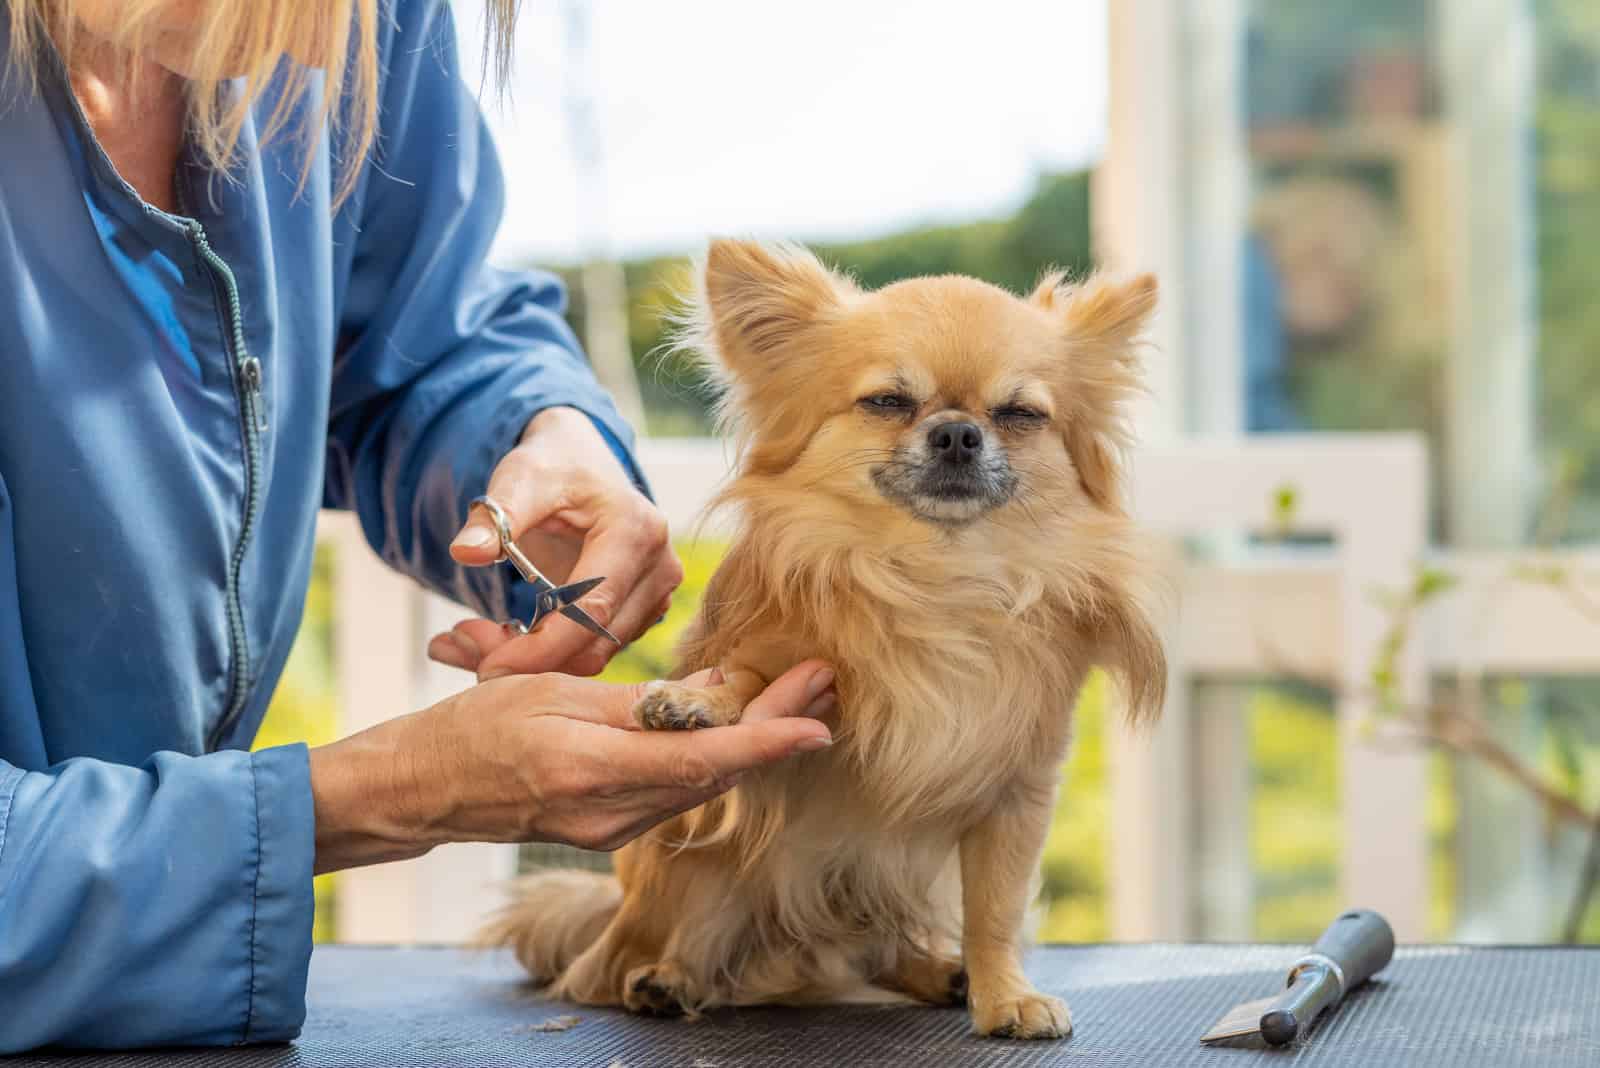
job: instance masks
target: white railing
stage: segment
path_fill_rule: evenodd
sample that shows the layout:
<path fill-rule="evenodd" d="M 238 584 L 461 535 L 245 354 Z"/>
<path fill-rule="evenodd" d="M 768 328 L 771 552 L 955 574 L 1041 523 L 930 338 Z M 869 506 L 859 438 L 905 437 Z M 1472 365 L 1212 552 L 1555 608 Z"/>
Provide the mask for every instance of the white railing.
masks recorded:
<path fill-rule="evenodd" d="M 1177 939 L 1191 936 L 1203 877 L 1207 899 L 1223 902 L 1222 933 L 1229 933 L 1229 900 L 1237 937 L 1248 936 L 1248 824 L 1244 807 L 1247 751 L 1238 715 L 1190 706 L 1195 680 L 1294 673 L 1327 681 L 1338 695 L 1343 896 L 1385 911 L 1402 939 L 1423 937 L 1426 896 L 1423 753 L 1414 747 L 1373 744 L 1354 729 L 1369 714 L 1367 678 L 1389 622 L 1373 591 L 1405 587 L 1424 552 L 1428 476 L 1422 440 L 1412 435 L 1310 435 L 1203 442 L 1143 452 L 1135 465 L 1135 509 L 1148 526 L 1175 536 L 1278 528 L 1271 502 L 1285 488 L 1293 488 L 1293 528 L 1333 535 L 1335 553 L 1301 557 L 1233 551 L 1225 534 L 1205 563 L 1170 559 L 1179 596 L 1166 622 L 1173 683 L 1162 724 L 1150 735 L 1111 734 L 1112 814 L 1110 870 L 1114 937 L 1121 939 Z M 463 611 L 394 577 L 365 548 L 349 517 L 329 516 L 323 535 L 337 545 L 337 663 L 345 732 L 427 704 L 465 685 L 466 675 L 428 663 L 423 652 L 427 636 L 458 621 Z M 1580 607 L 1555 590 L 1502 587 L 1508 556 L 1475 553 L 1447 560 L 1465 581 L 1428 613 L 1421 639 L 1399 666 L 1399 690 L 1408 701 L 1422 698 L 1429 674 L 1470 663 L 1493 673 L 1589 673 L 1600 671 L 1600 648 Z M 350 872 L 340 877 L 339 938 L 359 942 L 458 942 L 499 899 L 499 886 L 515 867 L 515 849 L 501 846 L 453 846 L 414 861 Z M 714 440 L 662 440 L 643 443 L 640 456 L 674 530 L 688 530 L 726 472 L 727 452 Z M 1555 557 L 1590 573 L 1600 573 L 1600 557 Z M 1197 798 L 1208 824 L 1198 836 L 1194 824 Z M 1219 890 L 1216 872 L 1237 885 Z"/>

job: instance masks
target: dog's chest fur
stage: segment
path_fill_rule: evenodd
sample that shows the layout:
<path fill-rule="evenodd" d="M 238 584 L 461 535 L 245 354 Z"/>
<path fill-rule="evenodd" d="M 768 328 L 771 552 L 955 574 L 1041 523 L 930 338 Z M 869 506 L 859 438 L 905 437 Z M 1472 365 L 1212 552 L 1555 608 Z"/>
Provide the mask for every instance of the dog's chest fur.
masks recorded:
<path fill-rule="evenodd" d="M 1065 753 L 1072 703 L 1082 676 L 1060 649 L 1041 641 L 1002 643 L 973 628 L 956 643 L 934 641 L 902 645 L 890 662 L 862 662 L 827 651 L 840 670 L 840 731 L 834 749 L 795 760 L 741 788 L 746 794 L 745 817 L 753 826 L 772 816 L 781 824 L 752 877 L 758 927 L 774 921 L 780 930 L 850 938 L 865 924 L 878 931 L 922 931 L 921 938 L 952 937 L 959 929 L 959 884 L 955 862 L 961 837 L 994 809 L 1005 792 L 1025 782 L 1036 787 L 1053 782 Z"/>
<path fill-rule="evenodd" d="M 1063 756 L 1072 704 L 1080 681 L 1062 650 L 1045 647 L 1036 635 L 1023 632 L 1020 644 L 1003 634 L 963 634 L 960 642 L 927 641 L 905 647 L 890 663 L 846 664 L 840 685 L 842 733 L 839 757 L 855 775 L 857 788 L 889 822 L 929 820 L 965 822 L 983 815 L 997 794 L 1023 776 L 1032 777 L 1054 767 Z"/>
<path fill-rule="evenodd" d="M 930 820 L 945 828 L 982 818 L 998 794 L 1021 778 L 1033 783 L 1055 774 L 1065 753 L 1071 710 L 1091 658 L 1090 642 L 1041 583 L 1032 582 L 1000 560 L 968 557 L 964 575 L 940 561 L 856 560 L 833 572 L 849 578 L 819 595 L 820 581 L 796 583 L 794 596 L 773 598 L 776 610 L 743 621 L 738 634 L 708 644 L 743 653 L 770 678 L 807 657 L 820 657 L 837 668 L 839 701 L 833 750 L 797 761 L 777 775 L 790 783 L 785 801 L 792 819 L 807 807 L 829 808 L 824 795 L 848 795 L 861 803 L 844 826 L 906 826 Z"/>
<path fill-rule="evenodd" d="M 997 554 L 937 553 L 910 562 L 860 553 L 830 568 L 795 571 L 781 589 L 766 570 L 774 557 L 737 550 L 708 590 L 710 604 L 739 605 L 742 590 L 765 587 L 762 611 L 709 610 L 686 668 L 729 662 L 749 664 L 771 679 L 800 660 L 818 656 L 836 667 L 839 699 L 834 746 L 754 775 L 737 789 L 738 800 L 720 810 L 710 824 L 739 826 L 730 845 L 743 859 L 750 914 L 757 926 L 780 932 L 852 938 L 866 920 L 882 930 L 956 927 L 960 899 L 954 864 L 961 838 L 1001 804 L 1008 790 L 1051 788 L 1065 756 L 1072 707 L 1091 658 L 1088 640 L 1046 588 Z"/>

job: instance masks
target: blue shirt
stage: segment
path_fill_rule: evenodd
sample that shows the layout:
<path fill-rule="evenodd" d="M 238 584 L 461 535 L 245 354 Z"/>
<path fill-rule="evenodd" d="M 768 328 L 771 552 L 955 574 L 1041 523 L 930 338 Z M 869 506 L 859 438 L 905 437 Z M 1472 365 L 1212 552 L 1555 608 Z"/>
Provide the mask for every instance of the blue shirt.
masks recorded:
<path fill-rule="evenodd" d="M 461 83 L 448 4 L 403 0 L 380 23 L 380 144 L 351 197 L 334 211 L 329 147 L 320 146 L 301 190 L 302 147 L 292 139 L 262 147 L 247 123 L 234 172 L 222 179 L 186 160 L 177 176 L 181 215 L 149 207 L 115 172 L 86 125 L 52 55 L 45 56 L 36 92 L 0 65 L 0 484 L 0 1054 L 48 1044 L 104 1047 L 287 1040 L 299 1033 L 311 940 L 314 821 L 304 745 L 247 753 L 300 622 L 319 507 L 355 509 L 369 543 L 390 565 L 489 616 L 532 612 L 502 570 L 455 568 L 446 547 L 491 471 L 538 410 L 569 405 L 592 417 L 634 475 L 630 432 L 596 382 L 563 318 L 563 291 L 550 275 L 494 271 L 484 261 L 501 216 L 503 181 L 473 92 Z M 9 44 L 0 18 L 0 64 Z"/>

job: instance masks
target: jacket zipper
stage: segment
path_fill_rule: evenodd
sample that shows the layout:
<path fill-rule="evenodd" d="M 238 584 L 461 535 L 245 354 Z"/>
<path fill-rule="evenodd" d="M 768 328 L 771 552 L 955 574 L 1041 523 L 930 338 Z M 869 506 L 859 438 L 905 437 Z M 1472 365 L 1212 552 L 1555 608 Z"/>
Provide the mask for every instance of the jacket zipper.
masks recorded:
<path fill-rule="evenodd" d="M 263 395 L 264 376 L 261 361 L 249 353 L 244 338 L 241 307 L 236 279 L 226 262 L 210 247 L 203 225 L 191 219 L 187 226 L 189 237 L 211 280 L 214 298 L 225 304 L 225 343 L 230 351 L 230 369 L 238 399 L 245 460 L 245 493 L 241 531 L 231 556 L 225 593 L 229 627 L 231 668 L 226 709 L 208 739 L 207 750 L 215 750 L 240 717 L 249 696 L 251 661 L 240 591 L 240 572 L 257 520 L 261 458 L 261 436 L 268 428 Z"/>

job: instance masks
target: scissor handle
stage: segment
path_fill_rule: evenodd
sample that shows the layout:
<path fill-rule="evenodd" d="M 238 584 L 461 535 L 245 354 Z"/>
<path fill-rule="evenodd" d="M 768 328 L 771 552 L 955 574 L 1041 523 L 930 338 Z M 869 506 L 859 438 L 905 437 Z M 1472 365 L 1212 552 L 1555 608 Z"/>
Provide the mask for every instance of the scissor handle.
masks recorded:
<path fill-rule="evenodd" d="M 543 590 L 554 586 L 526 556 L 517 545 L 510 526 L 509 518 L 503 508 L 489 496 L 481 496 L 473 499 L 470 506 L 482 506 L 488 512 L 496 527 L 500 544 L 500 552 L 496 562 L 509 561 L 525 580 L 538 586 Z"/>
<path fill-rule="evenodd" d="M 498 540 L 500 544 L 500 553 L 495 562 L 500 562 L 508 558 L 507 548 L 515 544 L 508 515 L 498 503 L 487 495 L 474 498 L 468 508 L 481 506 L 488 512 L 497 529 Z"/>
<path fill-rule="evenodd" d="M 488 511 L 498 531 L 501 550 L 495 562 L 509 561 L 527 583 L 534 587 L 536 600 L 533 618 L 527 624 L 512 620 L 502 625 L 515 634 L 527 634 L 547 615 L 559 613 L 620 646 L 621 642 L 573 601 L 603 580 L 598 578 L 558 588 L 532 563 L 517 545 L 511 531 L 509 517 L 498 503 L 486 495 L 472 499 L 469 507 L 481 505 Z"/>

